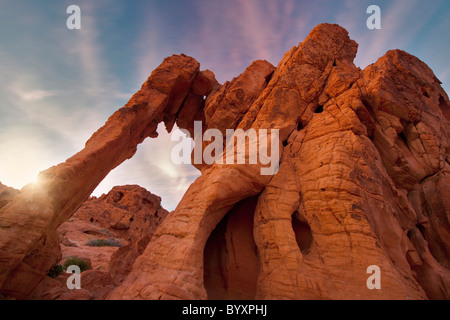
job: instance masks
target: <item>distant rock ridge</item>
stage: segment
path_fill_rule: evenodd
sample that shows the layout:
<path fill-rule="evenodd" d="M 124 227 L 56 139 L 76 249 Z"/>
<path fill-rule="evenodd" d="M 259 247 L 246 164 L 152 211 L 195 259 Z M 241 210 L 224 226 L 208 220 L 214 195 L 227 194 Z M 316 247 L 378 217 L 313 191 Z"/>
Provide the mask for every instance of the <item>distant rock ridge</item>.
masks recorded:
<path fill-rule="evenodd" d="M 63 264 L 66 259 L 74 256 L 91 262 L 92 269 L 83 272 L 81 277 L 83 294 L 68 290 L 66 286 L 67 275 L 63 274 L 55 279 L 44 277 L 35 288 L 28 298 L 33 299 L 55 300 L 104 299 L 111 290 L 122 283 L 123 279 L 128 275 L 135 260 L 144 250 L 158 226 L 169 213 L 161 207 L 161 198 L 136 185 L 115 186 L 111 191 L 98 198 L 92 197 L 85 201 L 73 216 L 57 229 L 61 244 L 62 260 L 59 264 Z M 93 245 L 101 241 L 108 243 L 108 246 Z"/>
<path fill-rule="evenodd" d="M 105 194 L 98 198 L 92 198 L 86 201 L 78 211 L 73 215 L 82 220 L 105 228 L 121 238 L 125 239 L 128 243 L 120 248 L 113 254 L 109 263 L 108 271 L 111 276 L 114 285 L 120 284 L 129 272 L 136 258 L 142 254 L 156 230 L 170 212 L 161 207 L 161 198 L 151 193 L 145 189 L 136 185 L 128 185 L 115 187 L 107 194 Z"/>
<path fill-rule="evenodd" d="M 358 45 L 350 39 L 347 31 L 337 25 L 319 24 L 298 47 L 290 48 L 276 68 L 266 61 L 256 61 L 232 81 L 220 85 L 210 70 L 201 71 L 198 61 L 184 55 L 176 55 L 166 58 L 127 104 L 112 115 L 106 124 L 89 139 L 84 149 L 66 161 L 41 173 L 38 185 L 28 185 L 0 208 L 0 294 L 25 299 L 61 257 L 56 228 L 72 216 L 83 203 L 85 209 L 96 204 L 95 198 L 85 202 L 94 189 L 111 170 L 134 155 L 137 145 L 147 137 L 156 137 L 157 124 L 163 121 L 169 133 L 175 124 L 193 133 L 193 121 L 202 121 L 203 129 L 279 129 L 281 155 L 278 172 L 272 176 L 261 176 L 261 164 L 247 165 L 196 164 L 202 174 L 189 188 L 175 210 L 166 216 L 153 230 L 151 238 L 133 256 L 133 265 L 122 268 L 121 281 L 101 297 L 112 299 L 450 299 L 450 101 L 430 68 L 417 58 L 401 50 L 390 50 L 376 62 L 362 70 L 353 65 Z M 129 211 L 115 208 L 109 217 L 96 216 L 97 222 L 118 229 L 122 227 L 133 229 Z M 371 290 L 366 286 L 368 266 L 379 266 L 382 282 L 380 290 Z M 100 200 L 113 205 L 122 196 L 113 192 Z M 91 219 L 85 210 L 79 216 Z"/>

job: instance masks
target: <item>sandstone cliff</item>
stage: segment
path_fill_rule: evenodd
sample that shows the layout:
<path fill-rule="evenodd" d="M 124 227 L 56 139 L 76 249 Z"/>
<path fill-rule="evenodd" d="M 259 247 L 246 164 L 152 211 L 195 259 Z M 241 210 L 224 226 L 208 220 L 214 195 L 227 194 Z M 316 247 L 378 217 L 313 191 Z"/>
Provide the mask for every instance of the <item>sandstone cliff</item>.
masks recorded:
<path fill-rule="evenodd" d="M 241 75 L 223 85 L 218 84 L 211 71 L 200 71 L 198 61 L 183 55 L 169 57 L 155 70 L 140 90 L 99 129 L 86 144 L 86 148 L 65 162 L 40 174 L 39 185 L 28 185 L 0 210 L 0 293 L 25 299 L 61 255 L 55 230 L 77 210 L 107 173 L 136 152 L 136 146 L 149 136 L 156 137 L 156 125 L 163 120 L 169 132 L 175 124 L 192 132 L 194 120 L 202 121 L 204 129 L 280 129 L 280 157 L 278 172 L 272 176 L 260 175 L 261 163 L 247 165 L 199 164 L 202 175 L 192 184 L 175 210 L 163 220 L 139 255 L 125 279 L 107 297 L 112 299 L 438 299 L 450 298 L 450 160 L 450 102 L 434 73 L 420 60 L 401 50 L 390 51 L 363 71 L 353 64 L 358 45 L 337 25 L 321 24 L 301 43 L 287 52 L 276 68 L 265 61 L 256 61 Z M 378 265 L 383 273 L 381 290 L 369 290 L 366 285 L 367 266 Z M 117 221 L 103 221 L 111 225 L 125 223 L 128 215 L 117 214 Z"/>

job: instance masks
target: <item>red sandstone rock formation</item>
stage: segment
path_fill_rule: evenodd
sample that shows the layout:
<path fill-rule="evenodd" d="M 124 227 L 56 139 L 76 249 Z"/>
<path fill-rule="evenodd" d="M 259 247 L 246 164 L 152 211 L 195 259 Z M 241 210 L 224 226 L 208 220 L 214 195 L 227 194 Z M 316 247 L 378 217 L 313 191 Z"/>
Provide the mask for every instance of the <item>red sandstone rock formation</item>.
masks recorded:
<path fill-rule="evenodd" d="M 91 198 L 84 202 L 73 216 L 85 221 L 100 226 L 129 241 L 137 241 L 145 236 L 153 234 L 157 227 L 166 216 L 169 213 L 161 207 L 161 198 L 152 194 L 144 188 L 134 185 L 114 187 L 108 194 L 105 194 L 98 198 Z"/>
<path fill-rule="evenodd" d="M 248 99 L 240 99 L 232 83 L 228 83 L 206 99 L 205 120 L 208 127 L 229 128 L 279 128 L 284 147 L 279 173 L 267 180 L 250 166 L 214 165 L 202 170 L 202 175 L 190 188 L 175 211 L 163 222 L 123 285 L 114 291 L 110 299 L 212 299 L 241 298 L 283 299 L 421 299 L 425 298 L 448 299 L 450 282 L 448 269 L 449 237 L 448 203 L 443 195 L 448 192 L 449 121 L 443 115 L 448 107 L 448 98 L 429 68 L 419 60 L 402 51 L 390 51 L 375 64 L 362 71 L 353 65 L 357 44 L 349 39 L 346 31 L 336 26 L 321 25 L 314 29 L 305 41 L 287 53 L 272 75 L 265 73 L 266 84 L 259 93 L 243 95 Z M 382 269 L 383 283 L 381 290 L 368 290 L 366 267 L 376 264 Z M 238 218 L 248 222 L 233 223 L 242 205 L 248 209 Z M 227 123 L 221 123 L 221 118 L 237 110 Z M 424 184 L 429 180 L 433 181 L 431 188 L 424 192 Z M 253 220 L 246 220 L 245 214 L 253 215 Z M 221 108 L 220 101 L 230 101 Z M 253 246 L 247 243 L 249 238 L 254 240 Z M 253 65 L 245 72 L 252 73 Z"/>
<path fill-rule="evenodd" d="M 130 270 L 136 258 L 142 253 L 158 226 L 169 213 L 161 207 L 161 198 L 152 194 L 143 188 L 133 185 L 114 187 L 109 193 L 97 198 L 93 197 L 84 202 L 74 215 L 57 229 L 60 238 L 62 259 L 58 264 L 63 264 L 67 258 L 74 256 L 91 261 L 92 269 L 85 271 L 81 274 L 82 292 L 67 290 L 66 283 L 68 275 L 64 273 L 55 279 L 48 277 L 43 278 L 28 297 L 30 299 L 61 300 L 104 299 L 111 290 L 121 283 Z M 93 246 L 88 244 L 100 240 L 109 241 L 113 240 L 123 245 L 121 247 L 113 246 Z"/>
<path fill-rule="evenodd" d="M 14 199 L 0 210 L 0 292 L 18 298 L 25 298 L 61 257 L 56 228 L 68 219 L 88 197 L 107 174 L 118 165 L 135 154 L 137 145 L 149 136 L 157 137 L 156 130 L 158 123 L 164 120 L 168 123 L 173 122 L 174 117 L 191 89 L 199 72 L 199 63 L 192 58 L 182 55 L 168 57 L 159 68 L 155 69 L 150 77 L 126 105 L 111 116 L 107 123 L 90 138 L 83 150 L 66 161 L 41 173 L 38 178 L 39 183 L 25 186 Z"/>
<path fill-rule="evenodd" d="M 126 275 L 128 275 L 135 260 L 144 250 L 158 227 L 168 214 L 166 210 L 161 207 L 161 198 L 138 186 L 122 186 L 118 187 L 114 187 L 109 193 L 98 198 L 92 198 L 86 201 L 74 215 L 82 220 L 101 226 L 110 231 L 118 237 L 125 239 L 126 244 L 113 252 L 108 266 L 107 270 L 112 280 L 111 284 L 116 285 L 120 284 Z"/>
<path fill-rule="evenodd" d="M 109 266 L 109 262 L 112 254 L 118 250 L 119 246 L 93 246 L 88 244 L 95 244 L 99 241 L 115 241 L 115 243 L 124 245 L 127 243 L 125 239 L 121 238 L 116 234 L 106 229 L 92 223 L 83 221 L 74 216 L 60 226 L 57 230 L 59 236 L 62 258 L 58 263 L 62 265 L 67 258 L 76 256 L 82 258 L 90 260 L 92 265 L 92 268 L 96 270 L 99 269 L 103 271 L 108 270 Z"/>
<path fill-rule="evenodd" d="M 450 299 L 450 203 L 446 196 L 450 193 L 450 102 L 434 73 L 420 60 L 400 50 L 391 51 L 363 71 L 352 63 L 358 47 L 344 29 L 336 25 L 323 24 L 316 27 L 300 45 L 289 50 L 276 68 L 265 61 L 254 62 L 242 75 L 220 86 L 210 71 L 199 72 L 199 65 L 194 59 L 184 56 L 172 56 L 155 70 L 139 92 L 88 141 L 85 149 L 67 161 L 42 173 L 40 188 L 28 186 L 0 210 L 0 292 L 18 297 L 26 297 L 60 254 L 54 240 L 55 228 L 70 217 L 109 171 L 134 154 L 136 147 L 146 136 L 156 136 L 156 125 L 163 120 L 169 132 L 175 124 L 192 132 L 194 119 L 202 121 L 204 129 L 280 129 L 280 156 L 279 171 L 273 176 L 260 175 L 261 165 L 197 165 L 203 174 L 190 187 L 174 212 L 165 218 L 142 250 L 124 281 L 107 296 L 111 299 L 434 299 Z M 382 281 L 381 290 L 369 290 L 366 285 L 367 266 L 380 266 Z M 106 283 L 103 275 L 92 274 L 89 284 Z M 103 221 L 110 225 L 126 223 L 126 213 L 117 215 L 117 221 Z"/>

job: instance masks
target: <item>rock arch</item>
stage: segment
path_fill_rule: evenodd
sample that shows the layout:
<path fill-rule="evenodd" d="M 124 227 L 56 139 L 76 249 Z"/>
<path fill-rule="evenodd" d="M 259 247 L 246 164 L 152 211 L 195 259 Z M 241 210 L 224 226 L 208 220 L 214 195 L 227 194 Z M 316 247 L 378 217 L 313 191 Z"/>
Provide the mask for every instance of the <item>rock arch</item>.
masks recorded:
<path fill-rule="evenodd" d="M 110 171 L 135 153 L 137 145 L 147 137 L 155 137 L 157 124 L 163 120 L 169 132 L 175 123 L 190 131 L 194 120 L 202 120 L 205 128 L 232 129 L 280 129 L 280 166 L 275 176 L 260 176 L 260 165 L 197 165 L 203 174 L 191 185 L 176 209 L 163 222 L 123 283 L 110 294 L 110 299 L 206 299 L 203 259 L 205 247 L 214 229 L 237 203 L 256 196 L 253 231 L 259 262 L 255 297 L 266 299 L 354 299 L 450 298 L 449 245 L 448 216 L 450 205 L 445 195 L 450 192 L 449 140 L 450 126 L 443 114 L 449 105 L 448 98 L 431 70 L 420 60 L 400 50 L 390 51 L 372 65 L 361 71 L 352 63 L 358 47 L 344 29 L 336 25 L 321 24 L 301 43 L 287 52 L 276 69 L 266 61 L 256 61 L 239 76 L 221 87 L 210 71 L 200 71 L 199 62 L 182 54 L 166 58 L 128 103 L 111 116 L 107 123 L 94 134 L 83 150 L 65 162 L 40 173 L 40 187 L 29 185 L 0 209 L 0 292 L 24 299 L 57 260 L 59 252 L 55 229 L 71 215 Z M 383 271 L 383 289 L 372 291 L 366 288 L 366 267 L 377 264 Z M 293 214 L 300 216 L 308 229 L 307 249 L 300 251 L 292 221 Z M 412 237 L 412 230 L 418 225 L 423 226 L 423 236 Z M 422 94 L 419 85 L 427 87 L 427 97 Z M 402 133 L 406 143 L 399 143 L 398 133 Z"/>

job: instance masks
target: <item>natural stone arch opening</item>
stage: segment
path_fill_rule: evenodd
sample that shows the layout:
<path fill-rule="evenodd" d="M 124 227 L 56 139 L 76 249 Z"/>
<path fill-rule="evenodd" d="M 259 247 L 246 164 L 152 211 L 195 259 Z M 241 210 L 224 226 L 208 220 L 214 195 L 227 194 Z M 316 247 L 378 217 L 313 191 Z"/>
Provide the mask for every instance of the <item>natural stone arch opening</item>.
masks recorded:
<path fill-rule="evenodd" d="M 0 254 L 5 256 L 8 263 L 0 264 L 0 291 L 17 298 L 27 297 L 33 289 L 56 263 L 60 257 L 60 248 L 55 230 L 73 214 L 110 172 L 135 154 L 138 146 L 148 137 L 155 138 L 158 124 L 163 121 L 170 133 L 175 123 L 181 119 L 186 123 L 192 123 L 202 106 L 203 96 L 209 94 L 216 83 L 214 76 L 200 71 L 200 65 L 195 59 L 182 55 L 175 55 L 165 59 L 163 63 L 155 70 L 137 93 L 121 108 L 110 117 L 103 127 L 96 131 L 86 143 L 85 148 L 64 162 L 40 173 L 36 184 L 31 184 L 23 188 L 6 210 L 0 212 L 1 218 L 6 224 L 11 219 L 11 227 L 6 229 L 5 239 L 14 239 L 19 232 L 27 241 L 18 241 L 11 246 L 4 243 L 0 244 Z M 21 231 L 21 224 L 14 223 L 14 216 L 19 211 L 29 227 L 26 231 Z M 22 209 L 31 199 L 35 204 L 30 211 Z M 181 108 L 185 108 L 186 115 L 180 118 Z M 27 276 L 27 286 L 20 285 Z M 56 241 L 41 241 L 44 239 L 53 239 Z M 30 267 L 34 269 L 30 277 Z"/>
<path fill-rule="evenodd" d="M 135 155 L 114 169 L 104 178 L 93 192 L 92 196 L 100 197 L 102 194 L 106 194 L 114 187 L 118 185 L 138 185 L 150 190 L 157 190 L 158 195 L 162 200 L 162 206 L 166 209 L 170 211 L 174 210 L 182 198 L 188 188 L 202 173 L 191 163 L 184 163 L 178 164 L 174 163 L 171 156 L 174 149 L 181 141 L 172 141 L 175 131 L 181 129 L 176 124 L 170 134 L 162 121 L 157 127 L 156 131 L 158 136 L 154 138 L 148 138 L 138 145 Z M 194 143 L 194 139 L 190 136 L 180 132 L 186 144 L 190 143 L 193 149 Z"/>

